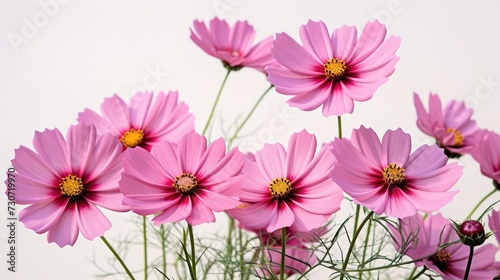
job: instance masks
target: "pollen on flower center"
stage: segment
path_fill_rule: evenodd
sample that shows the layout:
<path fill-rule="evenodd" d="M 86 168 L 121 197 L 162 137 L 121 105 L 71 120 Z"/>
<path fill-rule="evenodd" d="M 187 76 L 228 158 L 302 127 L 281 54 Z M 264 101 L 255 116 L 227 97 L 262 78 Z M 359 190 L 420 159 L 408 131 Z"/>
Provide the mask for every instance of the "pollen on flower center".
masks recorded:
<path fill-rule="evenodd" d="M 143 130 L 130 128 L 130 130 L 126 132 L 121 136 L 120 141 L 124 146 L 129 148 L 133 148 L 143 143 L 144 138 L 144 134 Z"/>
<path fill-rule="evenodd" d="M 329 60 L 324 64 L 324 71 L 327 77 L 332 79 L 336 79 L 340 78 L 344 75 L 346 68 L 345 62 L 341 60 L 336 58 L 333 58 Z"/>
<path fill-rule="evenodd" d="M 455 147 L 459 147 L 463 145 L 463 141 L 464 139 L 459 130 L 457 130 L 453 128 L 447 128 L 445 132 L 450 134 L 453 133 L 454 135 L 454 142 L 453 146 Z"/>
<path fill-rule="evenodd" d="M 270 182 L 269 189 L 272 195 L 275 199 L 282 199 L 286 198 L 289 194 L 292 188 L 291 183 L 288 179 L 284 178 L 276 178 L 271 183 Z"/>
<path fill-rule="evenodd" d="M 184 194 L 190 193 L 193 189 L 197 187 L 198 183 L 195 176 L 189 173 L 182 173 L 181 175 L 176 177 L 172 185 L 176 188 L 177 192 Z"/>
<path fill-rule="evenodd" d="M 83 193 L 84 187 L 84 185 L 82 179 L 74 175 L 69 175 L 61 179 L 61 183 L 59 185 L 62 194 L 70 198 L 75 198 L 79 196 Z"/>
<path fill-rule="evenodd" d="M 399 165 L 395 163 L 390 163 L 383 171 L 383 178 L 386 184 L 387 183 L 391 187 L 400 185 L 403 181 L 405 177 L 405 173 L 403 172 L 406 170 Z"/>
<path fill-rule="evenodd" d="M 447 263 L 451 257 L 450 253 L 447 250 L 443 249 L 436 252 L 432 257 L 431 255 L 430 259 L 436 266 L 441 267 Z"/>

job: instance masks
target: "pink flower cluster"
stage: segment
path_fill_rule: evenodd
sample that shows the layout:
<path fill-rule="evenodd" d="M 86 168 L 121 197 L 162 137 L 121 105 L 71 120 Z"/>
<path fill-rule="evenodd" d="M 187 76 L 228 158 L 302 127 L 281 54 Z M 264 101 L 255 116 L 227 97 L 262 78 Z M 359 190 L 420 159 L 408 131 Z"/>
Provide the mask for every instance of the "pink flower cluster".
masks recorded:
<path fill-rule="evenodd" d="M 215 221 L 214 212 L 227 211 L 243 228 L 258 234 L 273 273 L 278 273 L 282 242 L 286 243 L 286 275 L 304 271 L 317 261 L 308 246 L 327 231 L 326 224 L 339 209 L 346 195 L 356 203 L 378 214 L 400 219 L 399 228 L 390 227 L 396 249 L 413 259 L 417 266 L 424 266 L 438 273 L 445 279 L 461 279 L 469 251 L 464 244 L 454 244 L 444 248 L 439 245 L 457 240 L 457 236 L 449 221 L 438 214 L 430 214 L 425 220 L 420 213 L 436 212 L 452 200 L 459 190 L 451 190 L 462 174 L 463 167 L 456 162 L 448 163 L 448 158 L 470 153 L 481 166 L 481 172 L 492 179 L 498 188 L 500 179 L 500 134 L 479 129 L 471 119 L 472 111 L 459 101 L 450 101 L 443 109 L 437 95 L 430 94 L 428 113 L 416 93 L 414 99 L 418 118 L 417 126 L 425 133 L 435 138 L 437 145 L 423 145 L 412 151 L 411 137 L 400 128 L 386 131 L 380 140 L 375 130 L 363 126 L 354 130 L 349 138 L 337 138 L 319 148 L 315 135 L 303 130 L 291 135 L 286 149 L 281 143 L 266 144 L 258 151 L 245 155 L 236 148 L 226 151 L 225 139 L 221 138 L 209 143 L 206 137 L 195 132 L 194 116 L 175 91 L 167 93 L 137 93 L 128 104 L 117 95 L 105 99 L 101 106 L 101 115 L 87 108 L 77 116 L 79 123 L 70 127 L 64 137 L 58 129 L 36 132 L 33 141 L 34 150 L 22 146 L 16 150 L 12 165 L 17 171 L 17 203 L 30 205 L 20 212 L 19 220 L 37 233 L 48 233 L 47 240 L 62 246 L 75 244 L 79 233 L 90 240 L 103 235 L 112 225 L 97 206 L 116 211 L 132 211 L 143 216 L 151 215 L 155 225 L 181 221 L 196 225 Z M 277 34 L 275 39 L 269 37 L 252 46 L 256 31 L 247 23 L 239 21 L 232 28 L 224 20 L 214 19 L 208 25 L 196 20 L 190 38 L 206 53 L 221 60 L 229 72 L 247 66 L 268 74 L 267 79 L 279 93 L 291 96 L 287 103 L 306 112 L 321 107 L 324 117 L 353 113 L 355 101 L 368 101 L 394 71 L 398 58 L 395 53 L 400 43 L 399 37 L 386 35 L 386 27 L 377 21 L 367 23 L 358 38 L 356 27 L 344 26 L 329 33 L 325 23 L 309 21 L 299 29 L 301 45 L 286 33 Z M 472 279 L 490 279 L 498 273 L 488 267 L 496 266 L 494 256 L 498 249 L 489 243 L 476 250 L 474 263 L 470 274 Z M 494 210 L 490 219 L 490 228 L 500 230 L 500 215 Z M 289 238 L 282 240 L 281 230 L 285 230 Z"/>

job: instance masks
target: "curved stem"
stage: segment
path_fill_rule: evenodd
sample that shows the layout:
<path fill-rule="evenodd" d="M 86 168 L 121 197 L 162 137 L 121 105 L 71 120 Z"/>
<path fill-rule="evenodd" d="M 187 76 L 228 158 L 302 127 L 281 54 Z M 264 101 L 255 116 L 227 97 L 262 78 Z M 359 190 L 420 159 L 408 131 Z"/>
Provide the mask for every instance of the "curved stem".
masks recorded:
<path fill-rule="evenodd" d="M 286 239 L 287 237 L 286 232 L 286 228 L 284 227 L 282 228 L 281 237 L 281 254 L 280 273 L 280 280 L 284 280 L 285 279 L 285 275 L 284 271 L 285 263 L 286 245 Z"/>
<path fill-rule="evenodd" d="M 470 250 L 467 264 L 464 276 L 464 280 L 467 280 L 468 278 L 469 273 L 473 257 L 474 250 L 474 246 L 469 246 L 470 248 Z"/>
<path fill-rule="evenodd" d="M 147 231 L 146 224 L 146 216 L 143 216 L 143 242 L 144 252 L 143 250 L 144 256 L 144 279 L 147 280 L 148 276 L 148 272 L 147 271 L 148 267 L 147 248 L 147 238 L 146 229 Z"/>
<path fill-rule="evenodd" d="M 424 274 L 427 269 L 427 268 L 425 265 L 422 270 L 416 275 L 412 278 L 408 278 L 411 280 L 416 280 L 423 274 Z M 416 270 L 416 266 L 415 268 L 414 272 Z"/>
<path fill-rule="evenodd" d="M 107 240 L 104 236 L 100 236 L 101 240 L 105 243 L 108 248 L 113 254 L 118 261 L 124 269 L 129 277 L 131 278 L 129 279 L 135 280 L 135 279 L 130 271 L 118 254 Z"/>
<path fill-rule="evenodd" d="M 212 108 L 209 116 L 205 126 L 203 130 L 202 134 L 203 136 L 206 132 L 213 117 L 214 112 L 220 98 L 221 94 L 229 75 L 231 71 L 232 70 L 228 69 L 226 74 L 224 78 L 220 88 L 216 97 L 216 99 Z"/>
<path fill-rule="evenodd" d="M 363 227 L 365 223 L 369 221 L 375 212 L 371 211 L 365 218 L 354 233 L 344 261 L 342 267 L 342 271 L 340 276 L 340 280 L 344 279 L 345 273 L 344 271 L 346 270 L 350 257 L 355 245 L 355 242 Z"/>
<path fill-rule="evenodd" d="M 192 273 L 193 280 L 195 280 L 197 279 L 196 272 L 196 263 L 195 250 L 194 237 L 192 225 L 188 224 L 188 229 L 191 245 L 191 249 Z"/>
<path fill-rule="evenodd" d="M 342 139 L 342 127 L 341 116 L 337 116 L 338 130 L 338 138 Z"/>
<path fill-rule="evenodd" d="M 484 197 L 478 203 L 472 210 L 466 218 L 465 220 L 469 220 L 472 216 L 473 214 L 480 206 L 485 201 L 491 196 L 498 191 L 497 190 L 496 187 L 494 190 L 489 193 Z"/>
<path fill-rule="evenodd" d="M 259 98 L 252 108 L 251 110 L 243 121 L 238 127 L 235 132 L 231 137 L 228 142 L 228 150 L 229 150 L 233 142 L 236 138 L 243 127 L 250 118 L 260 103 L 267 94 L 274 86 L 272 84 Z"/>

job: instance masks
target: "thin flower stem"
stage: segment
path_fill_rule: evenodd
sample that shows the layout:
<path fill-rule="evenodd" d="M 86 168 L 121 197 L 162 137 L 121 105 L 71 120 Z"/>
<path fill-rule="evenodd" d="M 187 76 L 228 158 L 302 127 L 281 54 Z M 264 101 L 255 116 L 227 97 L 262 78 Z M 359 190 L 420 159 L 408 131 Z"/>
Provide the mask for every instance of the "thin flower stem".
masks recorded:
<path fill-rule="evenodd" d="M 340 276 L 340 280 L 344 279 L 345 274 L 344 272 L 346 269 L 349 262 L 350 256 L 353 251 L 355 244 L 356 240 L 362 229 L 365 223 L 369 221 L 375 212 L 371 211 L 365 218 L 361 223 L 355 232 L 354 232 L 352 240 L 347 252 L 346 255 L 345 259 L 343 263 L 342 270 L 343 271 Z"/>
<path fill-rule="evenodd" d="M 191 244 L 191 252 L 192 270 L 193 275 L 192 273 L 193 280 L 195 280 L 197 279 L 196 272 L 196 263 L 195 246 L 193 230 L 192 225 L 188 224 L 188 228 L 189 236 Z"/>
<path fill-rule="evenodd" d="M 414 279 L 414 277 L 413 277 L 417 269 L 417 266 L 415 266 L 412 270 L 412 271 L 408 277 L 409 280 Z"/>
<path fill-rule="evenodd" d="M 231 137 L 228 142 L 228 148 L 229 150 L 232 145 L 233 141 L 235 140 L 238 135 L 240 131 L 246 123 L 250 118 L 260 103 L 267 94 L 274 86 L 272 84 L 271 87 L 270 85 L 259 98 L 252 108 L 251 110 L 243 121 L 237 128 L 235 132 Z"/>
<path fill-rule="evenodd" d="M 281 254 L 280 273 L 280 280 L 284 280 L 285 279 L 285 275 L 284 271 L 285 263 L 286 243 L 286 237 L 287 239 L 286 228 L 284 227 L 282 228 L 281 244 Z"/>
<path fill-rule="evenodd" d="M 185 257 L 186 264 L 187 264 L 190 275 L 192 280 L 196 279 L 193 272 L 193 268 L 191 263 L 190 260 L 191 258 L 188 252 L 187 247 L 187 235 L 185 231 L 183 231 L 183 240 L 182 247 Z M 189 224 L 188 228 L 190 226 Z"/>
<path fill-rule="evenodd" d="M 474 249 L 475 246 L 469 246 L 470 248 L 470 250 L 467 264 L 464 276 L 464 280 L 467 280 L 468 278 L 469 273 L 472 262 L 473 257 Z"/>
<path fill-rule="evenodd" d="M 427 269 L 427 268 L 425 265 L 422 270 L 416 275 L 412 278 L 409 278 L 409 280 L 416 280 L 423 274 L 424 274 Z M 415 272 L 417 267 L 415 267 L 415 270 L 414 268 L 413 273 Z"/>
<path fill-rule="evenodd" d="M 147 248 L 147 233 L 146 220 L 146 216 L 143 216 L 143 244 L 144 252 L 143 250 L 144 256 L 144 279 L 147 280 L 148 276 L 148 272 L 147 271 L 148 267 Z"/>
<path fill-rule="evenodd" d="M 166 269 L 166 244 L 165 233 L 165 229 L 163 224 L 161 224 L 160 227 L 161 240 L 162 256 L 162 271 L 165 275 L 167 274 Z"/>
<path fill-rule="evenodd" d="M 337 116 L 338 128 L 338 138 L 341 139 L 342 139 L 342 127 L 341 116 Z"/>
<path fill-rule="evenodd" d="M 368 222 L 367 230 L 366 234 L 366 238 L 364 242 L 363 255 L 362 253 L 361 265 L 364 266 L 365 264 L 367 250 L 369 238 L 370 236 L 370 232 L 372 224 L 372 220 L 370 219 Z M 363 274 L 360 270 L 359 275 L 359 280 L 362 280 Z"/>
<path fill-rule="evenodd" d="M 234 224 L 234 219 L 231 217 L 229 217 L 229 223 L 228 234 L 226 244 L 226 255 L 225 262 L 228 263 L 232 256 L 232 239 Z M 223 279 L 226 280 L 227 278 L 227 272 L 230 270 L 226 268 L 225 270 Z M 230 273 L 230 279 L 233 279 L 233 274 L 232 272 L 228 272 Z"/>
<path fill-rule="evenodd" d="M 489 193 L 479 201 L 477 205 L 475 206 L 466 218 L 465 220 L 469 220 L 472 216 L 473 214 L 480 206 L 485 201 L 491 196 L 498 191 L 497 190 L 496 187 L 494 190 Z"/>
<path fill-rule="evenodd" d="M 203 130 L 202 134 L 203 136 L 206 132 L 208 128 L 213 117 L 214 112 L 220 98 L 221 94 L 229 75 L 231 71 L 232 70 L 228 69 L 226 74 L 224 78 L 220 88 L 216 97 L 216 99 L 210 113 L 209 117 Z"/>
<path fill-rule="evenodd" d="M 129 279 L 135 280 L 135 279 L 130 271 L 118 254 L 107 240 L 104 236 L 100 236 L 101 240 L 105 243 L 108 248 L 112 253 L 124 269 L 129 277 L 131 278 Z"/>

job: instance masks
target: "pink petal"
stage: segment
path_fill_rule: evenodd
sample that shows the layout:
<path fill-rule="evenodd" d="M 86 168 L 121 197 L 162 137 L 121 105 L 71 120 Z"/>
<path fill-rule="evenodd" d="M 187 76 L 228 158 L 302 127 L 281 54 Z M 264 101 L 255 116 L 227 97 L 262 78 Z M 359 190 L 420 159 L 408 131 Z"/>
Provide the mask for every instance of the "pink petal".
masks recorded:
<path fill-rule="evenodd" d="M 86 170 L 86 180 L 89 181 L 97 180 L 104 185 L 107 179 L 114 181 L 117 179 L 112 176 L 119 176 L 122 170 L 122 157 L 123 145 L 119 142 L 118 138 L 110 134 L 106 133 L 101 136 L 97 141 L 94 148 L 93 153 L 90 157 L 91 162 L 88 166 L 88 170 Z M 104 174 L 108 174 L 105 179 Z"/>
<path fill-rule="evenodd" d="M 326 81 L 311 91 L 309 92 L 304 92 L 296 95 L 287 101 L 290 106 L 296 107 L 302 110 L 306 111 L 310 111 L 315 109 L 319 107 L 325 103 L 331 96 L 332 84 L 328 79 Z"/>
<path fill-rule="evenodd" d="M 43 204 L 34 204 L 29 206 L 25 208 L 19 212 L 19 221 L 23 222 L 26 227 L 33 230 L 38 233 L 42 233 L 46 232 L 51 228 L 58 222 L 61 215 L 65 208 L 68 203 L 68 199 L 60 197 L 56 199 Z"/>
<path fill-rule="evenodd" d="M 150 92 L 149 93 L 143 92 L 145 93 L 138 93 L 134 95 L 130 101 L 129 108 L 129 115 L 130 123 L 131 127 L 138 129 L 139 128 L 145 128 L 145 122 L 147 118 L 149 109 L 154 95 Z"/>
<path fill-rule="evenodd" d="M 215 217 L 211 209 L 208 207 L 201 201 L 199 196 L 191 196 L 192 206 L 192 210 L 190 214 L 186 219 L 187 223 L 194 226 L 204 223 L 213 222 L 215 222 Z"/>
<path fill-rule="evenodd" d="M 314 134 L 310 134 L 305 130 L 300 131 L 302 132 L 297 133 L 293 133 L 289 141 L 286 157 L 286 178 L 292 180 L 298 176 L 308 165 L 314 157 L 315 152 L 317 143 L 316 138 Z"/>
<path fill-rule="evenodd" d="M 144 149 L 140 147 L 137 147 L 133 149 L 129 149 L 125 150 L 125 154 L 123 159 L 124 171 L 134 177 L 139 178 L 146 183 L 154 185 L 165 185 L 166 177 L 163 169 L 155 158 L 148 152 Z M 123 189 L 120 181 L 120 187 L 125 193 L 125 189 Z"/>
<path fill-rule="evenodd" d="M 86 173 L 89 168 L 92 157 L 95 156 L 94 150 L 96 141 L 96 136 L 97 132 L 94 126 L 89 126 L 82 123 L 69 127 L 71 128 L 68 131 L 66 141 L 69 154 L 69 158 L 74 174 L 78 176 L 81 176 Z"/>
<path fill-rule="evenodd" d="M 83 236 L 88 240 L 92 240 L 96 237 L 103 236 L 105 232 L 111 228 L 111 224 L 105 216 L 97 207 L 90 203 L 85 200 L 80 200 L 77 205 L 77 211 L 76 215 L 78 223 L 78 227 Z"/>
<path fill-rule="evenodd" d="M 104 118 L 110 121 L 108 122 L 113 125 L 116 129 L 121 134 L 129 130 L 131 127 L 129 119 L 129 110 L 126 103 L 117 95 L 115 94 L 111 97 L 105 99 L 101 106 L 101 110 Z"/>
<path fill-rule="evenodd" d="M 328 219 L 330 215 L 318 215 L 314 213 L 311 213 L 297 206 L 293 207 L 295 205 L 290 205 L 292 211 L 295 218 L 293 223 L 291 226 L 291 230 L 299 232 L 306 232 L 319 227 L 325 223 Z"/>
<path fill-rule="evenodd" d="M 106 133 L 111 133 L 114 135 L 121 135 L 122 131 L 118 130 L 99 115 L 93 111 L 89 109 L 85 109 L 84 111 L 79 113 L 77 118 L 78 122 L 81 122 L 88 125 L 94 125 L 96 128 L 99 135 Z"/>
<path fill-rule="evenodd" d="M 180 162 L 179 156 L 177 153 L 177 147 L 175 144 L 168 141 L 163 141 L 154 145 L 151 150 L 151 154 L 157 161 L 168 177 L 172 179 L 172 180 L 183 173 L 183 171 L 178 164 L 171 164 L 174 163 Z"/>
<path fill-rule="evenodd" d="M 61 176 L 66 176 L 72 172 L 68 160 L 68 153 L 65 141 L 61 133 L 57 129 L 51 130 L 46 129 L 42 132 L 36 131 L 34 136 L 33 143 L 35 149 L 38 154 L 44 158 L 47 163 L 55 172 L 57 174 Z"/>
<path fill-rule="evenodd" d="M 330 59 L 333 58 L 333 54 L 332 47 L 330 43 L 328 30 L 326 26 L 323 21 L 316 22 L 309 20 L 306 24 L 301 26 L 299 30 L 300 37 L 303 44 L 304 49 L 311 54 L 315 55 L 318 61 L 325 63 Z"/>
<path fill-rule="evenodd" d="M 276 91 L 281 94 L 288 95 L 293 95 L 309 93 L 319 95 L 315 92 L 318 88 L 325 87 L 327 83 L 331 83 L 326 76 L 322 77 L 315 75 L 313 76 L 305 75 L 291 71 L 285 68 L 281 68 L 275 67 L 270 66 L 265 68 L 268 73 L 268 81 L 276 87 Z M 328 95 L 323 97 L 326 99 Z M 320 96 L 316 97 L 319 98 Z"/>
<path fill-rule="evenodd" d="M 20 174 L 16 174 L 15 181 L 16 188 L 15 193 L 15 202 L 18 204 L 25 204 L 42 203 L 48 201 L 54 200 L 61 195 L 61 191 L 57 184 L 48 184 L 37 179 Z"/>
<path fill-rule="evenodd" d="M 354 109 L 354 103 L 352 99 L 348 95 L 344 94 L 346 86 L 341 82 L 337 82 L 332 85 L 331 93 L 326 100 L 323 106 L 322 110 L 323 116 L 328 117 L 333 115 L 340 116 L 347 113 L 352 113 Z"/>
<path fill-rule="evenodd" d="M 294 213 L 287 204 L 288 203 L 283 202 L 280 202 L 276 203 L 276 215 L 273 215 L 273 216 L 266 230 L 269 232 L 273 232 L 277 230 L 285 227 L 289 227 L 293 224 L 295 220 L 295 216 Z"/>
<path fill-rule="evenodd" d="M 373 167 L 378 169 L 379 168 L 385 168 L 388 164 L 386 158 L 383 154 L 382 145 L 377 135 L 373 129 L 360 126 L 360 128 L 353 130 L 350 141 L 354 147 L 355 147 L 363 154 L 374 164 Z"/>
<path fill-rule="evenodd" d="M 56 223 L 55 222 L 48 232 L 47 239 L 50 242 L 55 242 L 58 246 L 63 247 L 67 245 L 74 245 L 78 236 L 79 229 L 77 219 L 78 212 L 76 203 L 70 200 Z"/>
<path fill-rule="evenodd" d="M 177 151 L 180 167 L 183 172 L 188 172 L 195 175 L 201 158 L 207 147 L 207 141 L 205 137 L 200 135 L 196 133 L 192 133 L 187 135 L 180 140 L 177 147 Z"/>
<path fill-rule="evenodd" d="M 177 222 L 188 218 L 191 214 L 193 210 L 193 204 L 190 196 L 181 196 L 181 198 L 176 204 L 171 206 L 166 209 L 160 214 L 154 218 L 152 220 L 156 226 L 169 222 Z"/>
<path fill-rule="evenodd" d="M 268 185 L 273 180 L 277 178 L 284 178 L 286 175 L 285 167 L 284 165 L 286 158 L 286 152 L 281 144 L 278 143 L 274 144 L 268 144 L 266 143 L 261 150 L 257 151 L 255 155 L 256 162 L 258 167 L 264 178 L 268 180 Z"/>
<path fill-rule="evenodd" d="M 59 174 L 54 170 L 53 170 L 51 165 L 45 161 L 45 159 L 31 150 L 21 145 L 19 148 L 15 150 L 15 157 L 11 162 L 13 166 L 16 170 L 18 174 L 22 174 L 35 180 L 48 185 L 54 184 L 54 182 L 61 179 Z"/>
<path fill-rule="evenodd" d="M 274 57 L 280 64 L 293 71 L 306 75 L 312 75 L 310 76 L 318 75 L 319 70 L 323 71 L 323 66 L 324 62 L 317 59 L 312 56 L 301 46 L 286 33 L 280 33 L 276 34 L 276 38 L 274 41 L 272 52 Z"/>
<path fill-rule="evenodd" d="M 411 151 L 411 139 L 409 134 L 405 133 L 399 127 L 396 131 L 388 130 L 384 135 L 382 139 L 382 146 L 383 154 L 387 155 L 387 161 L 389 164 L 394 163 L 404 166 L 408 159 Z"/>
<path fill-rule="evenodd" d="M 195 195 L 193 195 L 197 197 L 199 203 L 202 203 L 212 211 L 219 212 L 237 207 L 237 206 L 242 205 L 238 198 L 228 196 L 207 190 L 201 188 Z"/>
<path fill-rule="evenodd" d="M 333 50 L 333 56 L 328 59 L 337 58 L 343 60 L 344 62 L 348 62 L 352 56 L 356 53 L 355 51 L 357 47 L 357 29 L 353 26 L 347 26 L 345 25 L 340 28 L 333 31 L 331 38 L 326 39 L 329 40 Z"/>

